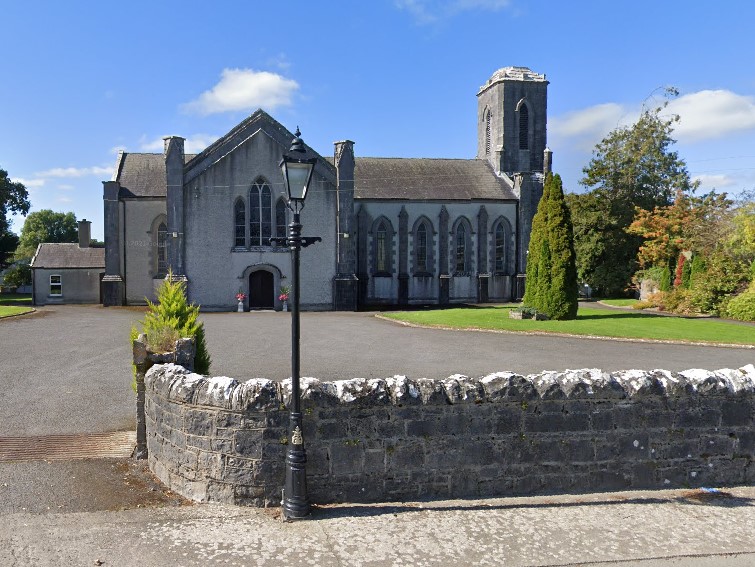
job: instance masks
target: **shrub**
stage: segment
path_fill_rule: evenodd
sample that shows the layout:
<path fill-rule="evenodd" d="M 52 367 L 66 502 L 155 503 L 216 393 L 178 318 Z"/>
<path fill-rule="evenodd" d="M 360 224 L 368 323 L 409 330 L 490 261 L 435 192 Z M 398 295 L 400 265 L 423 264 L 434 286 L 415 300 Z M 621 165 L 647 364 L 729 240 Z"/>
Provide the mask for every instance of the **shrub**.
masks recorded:
<path fill-rule="evenodd" d="M 693 268 L 693 261 L 685 261 L 683 267 L 681 277 L 681 285 L 686 289 L 690 288 L 692 272 Z"/>
<path fill-rule="evenodd" d="M 746 267 L 739 261 L 724 254 L 714 254 L 706 261 L 703 269 L 697 270 L 694 265 L 691 280 L 692 302 L 700 312 L 709 313 L 720 313 L 725 301 L 731 296 L 742 290 L 747 277 Z"/>
<path fill-rule="evenodd" d="M 729 318 L 745 321 L 755 321 L 755 284 L 751 284 L 749 288 L 744 292 L 730 299 L 727 304 L 725 313 Z"/>
<path fill-rule="evenodd" d="M 682 287 L 677 287 L 672 291 L 664 294 L 661 302 L 663 310 L 675 313 L 688 315 L 693 314 L 698 312 L 698 310 L 692 301 L 692 292 Z"/>
<path fill-rule="evenodd" d="M 661 291 L 667 292 L 672 289 L 672 284 L 671 271 L 669 267 L 665 266 L 662 271 L 659 283 Z"/>
<path fill-rule="evenodd" d="M 148 348 L 154 352 L 165 352 L 173 349 L 176 340 L 182 337 L 194 338 L 196 347 L 195 364 L 195 371 L 202 374 L 209 374 L 211 361 L 206 345 L 203 324 L 198 320 L 199 306 L 187 302 L 185 287 L 185 282 L 172 280 L 171 272 L 157 290 L 157 300 L 154 304 L 148 300 L 148 308 L 143 324 L 143 330 L 145 334 Z M 131 332 L 132 340 L 136 331 L 135 327 Z"/>

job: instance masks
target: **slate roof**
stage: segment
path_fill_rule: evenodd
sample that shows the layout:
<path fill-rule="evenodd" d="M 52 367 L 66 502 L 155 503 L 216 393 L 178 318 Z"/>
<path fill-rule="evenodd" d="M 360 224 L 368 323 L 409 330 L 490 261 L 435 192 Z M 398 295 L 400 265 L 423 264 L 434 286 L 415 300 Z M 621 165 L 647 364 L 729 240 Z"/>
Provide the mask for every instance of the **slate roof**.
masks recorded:
<path fill-rule="evenodd" d="M 426 200 L 517 200 L 512 187 L 502 178 L 496 175 L 486 160 L 473 159 L 399 158 L 380 158 L 356 157 L 355 162 L 355 199 Z M 114 180 L 121 182 L 121 197 L 166 197 L 166 178 L 164 157 L 162 153 L 131 153 L 123 152 Z M 197 154 L 185 154 L 185 162 L 192 160 Z M 327 158 L 327 162 L 332 164 L 332 158 Z"/>
<path fill-rule="evenodd" d="M 121 183 L 121 196 L 128 197 L 165 197 L 167 192 L 166 187 L 166 180 L 165 159 L 163 153 L 136 153 L 124 152 L 120 159 L 114 180 Z M 188 163 L 197 154 L 185 154 L 185 162 Z"/>
<path fill-rule="evenodd" d="M 355 199 L 426 200 L 517 200 L 512 187 L 503 179 L 497 176 L 487 161 L 475 159 L 397 158 L 355 158 Z"/>
<path fill-rule="evenodd" d="M 31 268 L 48 268 L 52 269 L 61 268 L 105 268 L 105 249 L 89 247 L 87 248 L 80 248 L 78 243 L 42 243 L 39 246 L 31 264 Z"/>

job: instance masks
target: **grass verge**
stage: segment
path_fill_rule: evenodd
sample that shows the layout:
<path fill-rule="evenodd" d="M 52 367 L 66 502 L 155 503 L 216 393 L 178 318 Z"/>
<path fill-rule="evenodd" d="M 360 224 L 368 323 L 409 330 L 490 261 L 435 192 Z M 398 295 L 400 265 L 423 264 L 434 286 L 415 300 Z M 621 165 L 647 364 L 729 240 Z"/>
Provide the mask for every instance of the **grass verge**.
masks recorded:
<path fill-rule="evenodd" d="M 604 299 L 598 300 L 602 303 L 610 306 L 619 307 L 631 307 L 639 301 L 636 299 L 630 299 L 625 298 L 621 299 Z"/>
<path fill-rule="evenodd" d="M 580 307 L 576 321 L 542 321 L 509 319 L 508 314 L 509 306 L 452 308 L 439 310 L 394 312 L 382 314 L 386 318 L 420 325 L 446 327 L 461 329 L 484 329 L 526 332 L 538 332 L 625 338 L 755 345 L 755 326 L 743 326 L 731 323 L 706 319 L 669 317 L 635 312 L 622 312 Z"/>
<path fill-rule="evenodd" d="M 26 313 L 33 311 L 33 308 L 29 307 L 13 306 L 4 306 L 0 305 L 0 318 L 9 317 L 9 316 L 18 315 Z"/>
<path fill-rule="evenodd" d="M 32 298 L 31 294 L 26 294 L 6 293 L 4 294 L 0 294 L 0 306 L 14 305 L 31 306 L 32 304 Z"/>

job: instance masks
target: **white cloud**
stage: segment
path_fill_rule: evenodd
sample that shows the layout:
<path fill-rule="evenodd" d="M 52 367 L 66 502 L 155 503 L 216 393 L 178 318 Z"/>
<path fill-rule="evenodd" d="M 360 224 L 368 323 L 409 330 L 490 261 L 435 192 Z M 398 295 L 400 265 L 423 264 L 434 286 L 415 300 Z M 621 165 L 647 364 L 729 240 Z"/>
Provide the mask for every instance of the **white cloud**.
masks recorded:
<path fill-rule="evenodd" d="M 184 149 L 185 153 L 199 153 L 219 138 L 218 136 L 203 134 L 195 134 L 185 138 Z M 146 152 L 162 152 L 164 149 L 164 141 L 162 137 L 148 141 L 144 135 L 140 141 L 140 150 Z"/>
<path fill-rule="evenodd" d="M 719 138 L 731 133 L 755 129 L 755 97 L 740 95 L 727 90 L 704 90 L 684 95 L 671 101 L 668 106 L 668 111 L 680 115 L 680 121 L 674 126 L 674 134 L 680 141 L 691 142 Z"/>
<path fill-rule="evenodd" d="M 590 150 L 611 131 L 618 127 L 629 125 L 638 118 L 639 111 L 627 107 L 616 103 L 604 103 L 551 118 L 548 125 L 548 132 L 551 144 L 555 147 L 567 143 L 583 150 Z"/>
<path fill-rule="evenodd" d="M 110 153 L 118 155 L 117 154 L 121 151 L 126 151 L 127 149 L 125 145 L 118 145 L 111 148 L 109 149 Z"/>
<path fill-rule="evenodd" d="M 395 0 L 394 4 L 398 9 L 406 11 L 413 16 L 416 22 L 421 25 L 433 24 L 462 12 L 478 10 L 489 12 L 496 12 L 510 6 L 510 0 Z"/>
<path fill-rule="evenodd" d="M 62 190 L 69 191 L 74 189 L 76 188 L 72 185 L 68 184 L 60 184 L 56 186 L 58 187 L 57 188 Z"/>
<path fill-rule="evenodd" d="M 626 113 L 625 108 L 616 103 L 605 103 L 586 108 L 582 110 L 574 111 L 559 117 L 555 117 L 550 120 L 549 129 L 554 135 L 565 137 L 574 137 L 603 135 L 613 129 L 619 124 Z"/>
<path fill-rule="evenodd" d="M 94 166 L 92 167 L 86 167 L 78 168 L 74 167 L 60 168 L 56 168 L 36 173 L 36 177 L 49 178 L 76 178 L 88 176 L 95 176 L 112 175 L 112 167 L 104 166 Z"/>
<path fill-rule="evenodd" d="M 59 196 L 56 200 L 57 202 L 62 203 L 69 203 L 73 201 L 70 197 L 64 196 Z"/>
<path fill-rule="evenodd" d="M 299 88 L 298 82 L 275 73 L 264 71 L 256 71 L 249 69 L 224 69 L 219 82 L 210 90 L 204 92 L 196 100 L 183 104 L 181 107 L 184 112 L 206 115 L 217 113 L 236 111 L 249 111 L 261 107 L 271 111 L 278 107 L 290 105 L 292 96 Z"/>
<path fill-rule="evenodd" d="M 45 183 L 45 179 L 38 178 L 32 179 L 16 178 L 12 181 L 21 183 L 28 189 L 42 187 Z"/>
<path fill-rule="evenodd" d="M 284 53 L 280 53 L 268 59 L 268 65 L 276 67 L 284 71 L 289 69 L 291 66 L 291 64 L 287 57 Z"/>
<path fill-rule="evenodd" d="M 725 187 L 730 187 L 738 183 L 735 179 L 725 174 L 700 174 L 692 177 L 692 181 L 700 181 L 700 186 L 704 189 L 710 189 L 714 188 L 719 189 Z"/>

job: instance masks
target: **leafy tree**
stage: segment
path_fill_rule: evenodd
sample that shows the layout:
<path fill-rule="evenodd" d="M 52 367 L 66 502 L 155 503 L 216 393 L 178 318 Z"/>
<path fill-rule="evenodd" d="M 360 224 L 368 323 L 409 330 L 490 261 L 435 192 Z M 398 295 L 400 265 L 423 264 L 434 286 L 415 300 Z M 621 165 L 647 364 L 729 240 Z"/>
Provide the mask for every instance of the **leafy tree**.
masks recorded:
<path fill-rule="evenodd" d="M 155 352 L 165 352 L 173 349 L 176 340 L 182 337 L 190 337 L 196 340 L 195 370 L 204 375 L 209 373 L 211 361 L 206 345 L 203 323 L 198 320 L 199 312 L 199 306 L 188 303 L 186 296 L 185 281 L 173 281 L 171 272 L 157 290 L 157 303 L 148 300 L 148 307 L 143 324 L 143 328 L 149 348 Z M 136 333 L 132 328 L 132 341 Z"/>
<path fill-rule="evenodd" d="M 578 252 L 578 269 L 580 277 L 603 295 L 623 295 L 637 266 L 636 257 L 642 240 L 637 234 L 628 234 L 625 229 L 633 222 L 636 207 L 649 211 L 671 204 L 673 196 L 679 192 L 689 192 L 697 186 L 690 179 L 685 163 L 671 147 L 675 141 L 671 136 L 677 116 L 666 117 L 662 115 L 663 106 L 653 109 L 645 109 L 635 125 L 614 129 L 595 147 L 591 161 L 583 170 L 584 176 L 580 183 L 591 189 L 587 196 L 576 196 L 569 199 L 575 226 L 575 247 Z M 594 252 L 584 253 L 594 248 Z"/>
<path fill-rule="evenodd" d="M 626 292 L 628 282 L 637 268 L 636 253 L 636 244 L 627 238 L 623 217 L 613 212 L 614 204 L 610 201 L 592 191 L 584 194 L 567 194 L 566 200 L 571 212 L 574 234 L 574 243 L 577 260 L 578 279 L 592 286 L 594 295 L 603 296 L 619 296 Z"/>
<path fill-rule="evenodd" d="M 730 231 L 725 245 L 732 255 L 751 261 L 755 261 L 755 200 L 746 200 L 739 203 L 733 212 L 731 220 Z"/>
<path fill-rule="evenodd" d="M 28 198 L 28 193 L 24 185 L 19 182 L 12 182 L 8 176 L 7 172 L 0 168 L 0 268 L 4 268 L 8 265 L 11 253 L 14 251 L 18 243 L 18 238 L 10 229 L 10 223 L 7 214 L 12 213 L 24 215 L 28 212 L 30 205 Z"/>
<path fill-rule="evenodd" d="M 638 252 L 639 267 L 677 263 L 680 253 L 685 250 L 702 252 L 716 248 L 727 230 L 732 202 L 725 194 L 710 193 L 699 198 L 678 191 L 672 204 L 650 210 L 637 209 L 635 219 L 627 229 L 628 233 L 640 236 L 643 240 Z M 682 277 L 680 272 L 676 278 Z"/>
<path fill-rule="evenodd" d="M 528 253 L 526 291 L 522 303 L 546 314 L 552 319 L 563 320 L 576 318 L 578 303 L 578 293 L 572 221 L 569 209 L 565 202 L 560 175 L 548 174 L 545 181 L 543 193 L 533 222 Z"/>
<path fill-rule="evenodd" d="M 12 257 L 12 256 L 18 245 L 19 239 L 17 235 L 8 229 L 0 230 L 0 270 L 8 266 Z"/>
<path fill-rule="evenodd" d="M 19 287 L 31 284 L 31 277 L 32 277 L 30 265 L 24 262 L 20 262 L 7 270 L 3 279 L 4 285 L 14 287 Z"/>
<path fill-rule="evenodd" d="M 22 228 L 18 247 L 16 251 L 16 258 L 32 258 L 39 243 L 55 243 L 78 242 L 78 228 L 75 214 L 71 212 L 65 213 L 53 211 L 49 209 L 32 212 L 28 215 Z"/>

